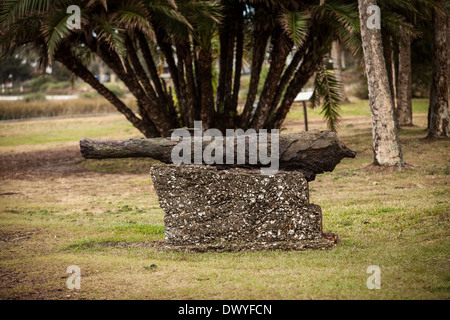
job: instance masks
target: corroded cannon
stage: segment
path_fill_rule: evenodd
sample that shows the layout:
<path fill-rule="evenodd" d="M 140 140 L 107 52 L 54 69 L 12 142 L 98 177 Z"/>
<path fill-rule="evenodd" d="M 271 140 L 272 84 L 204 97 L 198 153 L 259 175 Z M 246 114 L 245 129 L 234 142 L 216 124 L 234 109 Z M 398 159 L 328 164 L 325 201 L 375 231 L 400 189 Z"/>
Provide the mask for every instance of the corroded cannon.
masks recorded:
<path fill-rule="evenodd" d="M 165 163 L 153 166 L 151 170 L 152 179 L 161 207 L 165 213 L 165 243 L 168 250 L 222 251 L 259 250 L 291 250 L 326 249 L 334 247 L 338 238 L 335 234 L 322 231 L 322 213 L 319 206 L 310 203 L 308 181 L 314 180 L 315 176 L 326 171 L 332 171 L 343 158 L 354 158 L 356 153 L 344 145 L 334 132 L 313 130 L 295 134 L 269 135 L 260 132 L 246 135 L 239 134 L 223 139 L 201 132 L 201 139 L 191 132 L 184 131 L 183 139 L 163 138 L 150 139 L 102 140 L 80 139 L 80 146 L 83 157 L 91 159 L 138 157 L 149 157 Z M 277 170 L 274 174 L 266 175 L 252 169 L 265 167 L 270 149 L 270 160 L 276 160 Z M 184 166 L 176 162 L 181 153 Z"/>
<path fill-rule="evenodd" d="M 306 132 L 287 134 L 280 134 L 278 143 L 279 147 L 278 154 L 279 170 L 288 171 L 300 171 L 308 181 L 314 180 L 316 175 L 329 171 L 333 171 L 337 164 L 344 158 L 355 158 L 356 152 L 348 148 L 342 143 L 334 132 L 314 130 Z M 171 140 L 171 138 L 138 139 L 118 140 L 95 140 L 84 138 L 80 140 L 81 155 L 87 159 L 123 158 L 134 157 L 146 157 L 155 159 L 167 164 L 173 163 L 172 151 L 180 142 Z M 252 137 L 246 140 L 245 155 L 245 160 L 242 164 L 235 160 L 228 164 L 225 160 L 218 164 L 213 164 L 219 169 L 226 169 L 239 167 L 248 169 L 264 167 L 260 161 L 254 162 L 249 161 L 252 151 L 248 146 Z M 259 143 L 257 153 L 262 147 L 270 150 L 272 142 L 270 136 L 265 143 Z M 203 151 L 216 141 L 213 137 L 210 141 L 202 141 Z M 237 150 L 237 139 L 235 139 L 231 148 L 235 151 Z M 194 163 L 194 153 L 195 147 L 190 148 L 192 161 Z M 190 143 L 194 145 L 194 137 L 187 137 L 183 139 L 191 139 Z M 223 142 L 225 150 L 227 141 L 225 138 Z M 252 138 L 258 139 L 258 135 Z M 235 158 L 239 153 L 235 152 Z"/>

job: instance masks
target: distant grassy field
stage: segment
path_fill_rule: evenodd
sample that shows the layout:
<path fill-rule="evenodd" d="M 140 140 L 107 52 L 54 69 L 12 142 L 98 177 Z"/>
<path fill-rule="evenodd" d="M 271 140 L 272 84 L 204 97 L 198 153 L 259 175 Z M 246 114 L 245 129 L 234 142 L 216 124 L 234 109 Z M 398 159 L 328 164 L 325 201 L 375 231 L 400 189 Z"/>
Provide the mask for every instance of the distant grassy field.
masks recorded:
<path fill-rule="evenodd" d="M 414 100 L 414 127 L 401 129 L 400 138 L 406 162 L 414 166 L 412 170 L 393 172 L 366 167 L 372 162 L 372 147 L 370 116 L 367 101 L 358 101 L 342 106 L 341 140 L 358 152 L 356 159 L 344 159 L 332 173 L 321 174 L 310 184 L 311 202 L 322 206 L 324 230 L 337 233 L 341 240 L 335 249 L 324 251 L 284 252 L 195 253 L 160 251 L 153 241 L 162 241 L 164 237 L 163 212 L 159 205 L 148 170 L 152 163 L 149 159 L 83 160 L 76 151 L 78 140 L 84 136 L 95 138 L 128 138 L 142 136 L 121 115 L 114 116 L 6 123 L 0 123 L 0 164 L 14 168 L 3 173 L 0 189 L 0 299 L 450 299 L 450 141 L 424 141 L 427 101 Z M 303 130 L 301 105 L 293 107 L 285 124 L 286 133 Z M 66 287 L 67 267 L 75 264 L 81 268 L 81 290 L 70 290 Z M 366 285 L 370 265 L 378 265 L 381 270 L 381 290 L 369 290 Z M 310 129 L 324 129 L 325 125 L 318 110 L 309 110 Z M 32 162 L 59 152 L 61 158 L 27 169 Z M 77 155 L 65 161 L 64 154 L 67 149 Z"/>
<path fill-rule="evenodd" d="M 115 137 L 131 136 L 142 137 L 135 128 L 120 115 L 110 115 L 112 116 L 81 118 L 63 119 L 43 121 L 39 120 L 35 121 L 15 122 L 0 123 L 0 150 L 26 150 L 48 148 L 52 148 L 56 146 L 72 145 L 79 140 L 80 135 L 88 137 L 105 136 Z"/>
<path fill-rule="evenodd" d="M 368 101 L 355 98 L 351 98 L 351 103 L 345 104 L 340 107 L 340 111 L 343 117 L 370 117 L 370 109 L 368 106 Z M 418 114 L 423 114 L 428 112 L 428 99 L 414 99 L 413 108 L 413 113 L 417 115 Z M 287 117 L 287 122 L 300 119 L 303 120 L 303 108 L 301 104 L 294 104 L 289 113 Z M 320 111 L 320 107 L 316 107 L 315 109 L 308 108 L 307 111 L 309 120 L 316 120 L 322 118 Z"/>
<path fill-rule="evenodd" d="M 117 112 L 116 108 L 101 96 L 94 95 L 91 97 L 81 97 L 76 99 L 66 100 L 36 100 L 26 101 L 22 100 L 16 101 L 4 101 L 0 100 L 0 120 L 24 119 L 31 118 L 64 116 L 90 114 L 107 113 Z M 125 98 L 124 101 L 128 106 L 134 110 L 136 109 L 135 99 L 131 98 Z M 44 97 L 46 95 L 40 94 Z"/>

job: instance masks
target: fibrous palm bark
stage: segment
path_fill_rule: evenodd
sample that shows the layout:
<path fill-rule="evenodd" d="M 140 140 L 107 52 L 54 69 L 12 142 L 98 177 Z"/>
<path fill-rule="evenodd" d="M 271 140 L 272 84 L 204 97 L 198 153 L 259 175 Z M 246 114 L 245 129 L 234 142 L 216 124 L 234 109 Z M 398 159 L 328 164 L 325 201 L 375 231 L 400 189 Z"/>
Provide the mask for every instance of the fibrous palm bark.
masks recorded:
<path fill-rule="evenodd" d="M 433 45 L 432 80 L 429 110 L 429 125 L 428 138 L 444 138 L 448 137 L 449 129 L 449 95 L 448 68 L 447 23 L 447 16 L 445 6 L 445 0 L 440 0 L 439 3 L 440 10 L 435 10 L 433 17 Z"/>
<path fill-rule="evenodd" d="M 412 117 L 412 79 L 411 56 L 411 36 L 401 28 L 401 39 L 399 45 L 399 49 L 398 86 L 397 85 L 398 92 L 398 96 L 396 112 L 396 116 L 399 126 L 413 126 Z"/>

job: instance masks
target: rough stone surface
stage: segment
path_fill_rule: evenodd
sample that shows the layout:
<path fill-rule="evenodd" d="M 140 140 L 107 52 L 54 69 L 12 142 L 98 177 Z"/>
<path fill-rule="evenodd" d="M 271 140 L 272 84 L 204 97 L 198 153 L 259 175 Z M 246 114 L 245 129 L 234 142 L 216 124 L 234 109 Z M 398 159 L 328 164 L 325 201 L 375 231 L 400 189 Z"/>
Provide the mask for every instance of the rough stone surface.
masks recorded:
<path fill-rule="evenodd" d="M 335 242 L 322 237 L 322 216 L 320 207 L 309 203 L 308 183 L 300 172 L 280 172 L 273 176 L 260 175 L 258 170 L 231 169 L 227 170 L 218 170 L 214 167 L 199 165 L 155 165 L 151 171 L 153 182 L 161 206 L 165 212 L 165 241 L 168 249 L 176 249 L 202 251 L 212 250 L 225 251 L 254 250 L 289 250 L 324 249 L 333 247 Z"/>

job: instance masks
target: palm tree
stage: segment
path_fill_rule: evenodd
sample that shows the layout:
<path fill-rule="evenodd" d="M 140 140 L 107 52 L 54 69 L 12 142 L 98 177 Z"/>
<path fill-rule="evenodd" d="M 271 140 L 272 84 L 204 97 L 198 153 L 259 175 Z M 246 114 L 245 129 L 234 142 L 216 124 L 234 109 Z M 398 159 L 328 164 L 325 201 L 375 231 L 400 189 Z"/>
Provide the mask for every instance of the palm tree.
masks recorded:
<path fill-rule="evenodd" d="M 233 127 L 254 128 L 280 128 L 297 94 L 320 66 L 334 39 L 339 38 L 341 42 L 350 46 L 357 42 L 358 30 L 354 4 L 350 1 L 331 0 L 321 6 L 314 1 L 284 1 L 232 0 L 212 1 L 190 0 L 179 1 L 169 0 L 132 0 L 128 1 L 84 0 L 71 1 L 59 0 L 10 0 L 0 3 L 0 45 L 4 57 L 25 45 L 39 51 L 43 67 L 58 60 L 76 75 L 88 83 L 111 103 L 136 127 L 147 137 L 167 136 L 172 128 L 193 125 L 193 121 L 201 119 L 206 127 L 229 128 Z M 139 110 L 137 115 L 119 98 L 96 79 L 86 65 L 96 55 L 113 70 L 137 99 Z M 238 109 L 242 65 L 250 55 L 251 75 L 248 92 L 243 108 Z M 70 5 L 77 5 L 82 8 L 81 29 L 69 29 L 66 23 L 69 16 L 65 9 Z M 324 108 L 336 108 L 333 98 L 329 91 L 322 99 Z M 158 66 L 164 62 L 169 69 L 171 81 L 162 79 Z M 262 67 L 265 62 L 270 63 L 267 78 L 261 79 Z M 218 80 L 213 78 L 214 62 L 218 58 Z M 329 118 L 330 127 L 334 128 L 337 118 Z M 257 87 L 262 84 L 263 90 L 257 95 Z M 293 57 L 289 64 L 288 55 Z M 259 101 L 255 109 L 255 101 Z"/>
<path fill-rule="evenodd" d="M 341 91 L 340 93 L 341 97 L 340 101 L 349 103 L 349 100 L 346 94 L 344 87 L 342 83 L 342 57 L 341 46 L 339 42 L 340 41 L 333 41 L 332 45 L 331 54 L 330 54 L 333 61 L 334 72 L 336 77 L 337 81 L 341 83 Z"/>
<path fill-rule="evenodd" d="M 401 39 L 399 44 L 398 65 L 398 93 L 397 91 L 398 99 L 397 107 L 395 113 L 399 126 L 413 126 L 412 107 L 412 77 L 411 54 L 411 43 L 412 39 L 411 35 L 402 29 L 401 31 Z"/>
<path fill-rule="evenodd" d="M 339 84 L 334 73 L 323 67 L 324 56 L 329 52 L 333 41 L 337 41 L 354 53 L 362 52 L 356 3 L 352 0 L 301 1 L 279 0 L 125 0 L 7 0 L 0 3 L 0 45 L 2 56 L 9 55 L 25 46 L 36 49 L 40 54 L 43 68 L 54 61 L 60 62 L 101 94 L 137 128 L 147 137 L 167 136 L 172 128 L 183 126 L 192 127 L 194 120 L 202 120 L 205 128 L 280 128 L 296 97 L 311 77 L 318 71 L 315 83 L 315 102 L 320 101 L 323 113 L 330 129 L 336 130 L 339 117 Z M 99 82 L 88 68 L 88 64 L 97 55 L 124 83 L 137 100 L 138 113 L 133 112 L 121 99 Z M 242 67 L 247 61 L 251 71 L 248 89 L 242 108 L 238 106 Z M 69 29 L 66 22 L 70 15 L 66 11 L 68 5 L 78 5 L 81 9 L 81 29 Z M 395 28 L 398 14 L 387 15 L 386 25 Z M 164 64 L 168 67 L 171 79 L 166 81 L 161 75 L 160 67 Z M 389 8 L 391 1 L 384 0 L 381 5 Z M 264 64 L 269 65 L 267 75 L 263 76 Z M 395 0 L 403 4 L 410 0 Z"/>
<path fill-rule="evenodd" d="M 379 55 L 383 50 L 383 46 L 381 30 L 377 28 L 373 28 L 369 29 L 367 22 L 371 16 L 368 11 L 369 7 L 378 5 L 376 0 L 358 0 L 359 4 L 359 11 L 361 23 L 361 32 L 364 54 L 364 58 L 368 81 L 370 106 L 372 117 L 373 149 L 374 155 L 374 164 L 385 166 L 403 166 L 403 158 L 401 148 L 399 142 L 397 128 L 394 116 L 394 106 L 384 55 Z"/>
<path fill-rule="evenodd" d="M 405 3 L 398 1 L 391 1 L 388 12 L 394 12 L 401 17 L 401 22 L 396 28 L 394 33 L 390 32 L 389 35 L 394 41 L 395 45 L 393 50 L 397 49 L 398 53 L 398 69 L 397 100 L 395 114 L 399 126 L 412 126 L 412 77 L 411 54 L 411 43 L 414 38 L 422 38 L 424 34 L 429 26 L 429 22 L 432 18 L 432 13 L 436 5 L 434 1 L 413 0 Z M 386 28 L 381 31 L 388 31 L 393 28 Z M 396 85 L 394 83 L 391 87 Z"/>
<path fill-rule="evenodd" d="M 433 42 L 432 79 L 429 111 L 429 125 L 428 138 L 448 138 L 450 117 L 449 114 L 449 77 L 448 67 L 447 24 L 447 17 L 445 0 L 438 0 L 438 7 L 433 14 Z"/>

